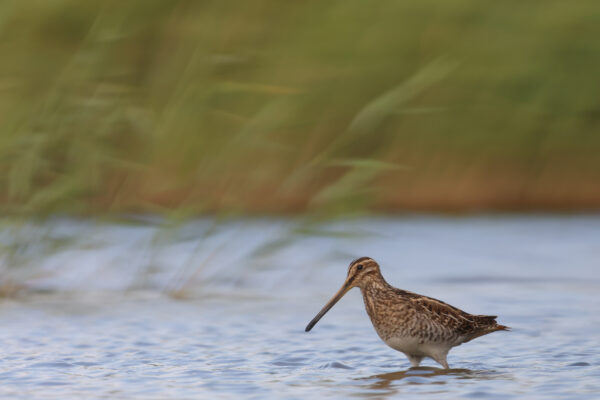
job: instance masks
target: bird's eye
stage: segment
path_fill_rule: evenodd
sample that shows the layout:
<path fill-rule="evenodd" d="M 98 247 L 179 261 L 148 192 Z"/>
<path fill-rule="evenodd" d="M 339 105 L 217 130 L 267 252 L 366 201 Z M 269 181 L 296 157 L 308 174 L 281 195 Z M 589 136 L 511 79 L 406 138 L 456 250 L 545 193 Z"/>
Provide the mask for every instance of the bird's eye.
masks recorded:
<path fill-rule="evenodd" d="M 363 265 L 361 264 L 360 263 L 357 267 L 357 270 L 362 270 L 363 269 Z"/>

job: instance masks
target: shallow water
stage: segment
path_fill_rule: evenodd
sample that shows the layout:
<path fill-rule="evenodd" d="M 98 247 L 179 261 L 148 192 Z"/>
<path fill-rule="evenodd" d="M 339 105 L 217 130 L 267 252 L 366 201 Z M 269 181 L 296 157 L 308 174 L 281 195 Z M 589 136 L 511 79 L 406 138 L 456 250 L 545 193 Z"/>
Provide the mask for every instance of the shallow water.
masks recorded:
<path fill-rule="evenodd" d="M 463 218 L 414 217 L 391 219 L 367 219 L 329 225 L 291 237 L 286 235 L 295 222 L 286 220 L 246 220 L 214 226 L 204 219 L 164 234 L 151 225 L 94 224 L 90 222 L 57 220 L 42 226 L 6 230 L 1 237 L 4 245 L 36 237 L 33 232 L 45 231 L 46 240 L 63 243 L 51 252 L 39 245 L 18 245 L 17 256 L 3 258 L 2 277 L 24 286 L 15 296 L 0 300 L 0 396 L 7 398 L 157 398 L 386 398 L 390 397 L 481 398 L 595 398 L 600 391 L 600 216 L 485 217 Z M 430 359 L 414 370 L 403 355 L 385 346 L 377 337 L 365 313 L 358 289 L 353 290 L 308 333 L 303 332 L 307 323 L 343 282 L 350 259 L 367 254 L 380 262 L 384 276 L 393 285 L 435 297 L 473 313 L 499 315 L 498 322 L 511 326 L 514 331 L 493 333 L 452 350 L 448 356 L 451 370 L 443 371 Z"/>

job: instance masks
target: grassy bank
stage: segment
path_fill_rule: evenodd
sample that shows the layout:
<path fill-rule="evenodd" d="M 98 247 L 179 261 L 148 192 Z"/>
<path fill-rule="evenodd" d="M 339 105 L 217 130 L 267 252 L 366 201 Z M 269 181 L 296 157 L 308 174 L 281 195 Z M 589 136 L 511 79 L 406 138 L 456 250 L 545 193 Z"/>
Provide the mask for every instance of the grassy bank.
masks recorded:
<path fill-rule="evenodd" d="M 128 2 L 32 1 L 0 3 L 0 199 L 5 212 L 26 214 L 123 212 L 128 211 L 196 213 L 206 211 L 276 213 L 311 211 L 329 215 L 359 210 L 503 210 L 546 209 L 569 210 L 600 208 L 600 41 L 600 3 L 593 1 L 497 2 L 424 0 L 367 2 L 358 0 L 289 2 L 270 0 L 246 2 L 137 0 Z"/>

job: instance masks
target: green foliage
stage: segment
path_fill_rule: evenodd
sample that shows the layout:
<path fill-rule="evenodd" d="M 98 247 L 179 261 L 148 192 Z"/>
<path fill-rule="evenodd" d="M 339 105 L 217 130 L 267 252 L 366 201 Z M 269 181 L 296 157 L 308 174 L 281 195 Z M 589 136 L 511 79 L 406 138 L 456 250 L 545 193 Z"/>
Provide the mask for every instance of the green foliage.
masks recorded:
<path fill-rule="evenodd" d="M 596 207 L 600 204 L 600 99 L 596 82 L 600 63 L 600 3 L 593 1 L 500 2 L 424 0 L 366 2 L 361 0 L 285 2 L 274 0 L 244 2 L 218 1 L 146 0 L 95 2 L 56 0 L 0 3 L 0 197 L 6 212 L 32 215 L 144 211 L 172 214 L 178 219 L 200 212 L 242 213 L 308 211 L 326 216 L 375 209 L 427 208 L 446 209 L 549 207 L 567 208 Z"/>

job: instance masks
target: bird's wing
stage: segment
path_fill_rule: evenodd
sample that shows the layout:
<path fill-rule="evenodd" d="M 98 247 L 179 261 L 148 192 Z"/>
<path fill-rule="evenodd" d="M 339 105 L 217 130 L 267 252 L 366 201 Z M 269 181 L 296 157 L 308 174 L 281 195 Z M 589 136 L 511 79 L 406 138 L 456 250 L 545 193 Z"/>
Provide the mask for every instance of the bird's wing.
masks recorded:
<path fill-rule="evenodd" d="M 421 332 L 429 332 L 427 339 L 434 340 L 435 338 L 430 335 L 447 337 L 451 336 L 462 337 L 465 342 L 481 335 L 498 329 L 493 329 L 497 325 L 495 320 L 496 316 L 474 315 L 465 312 L 442 301 L 429 297 L 403 291 L 403 296 L 409 300 L 409 304 L 414 308 L 417 316 L 421 316 L 419 323 Z"/>

